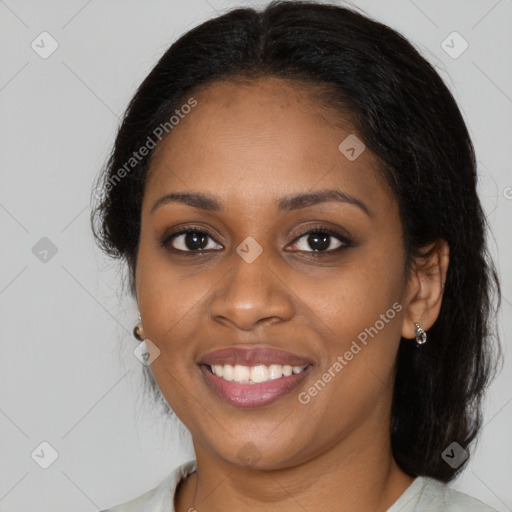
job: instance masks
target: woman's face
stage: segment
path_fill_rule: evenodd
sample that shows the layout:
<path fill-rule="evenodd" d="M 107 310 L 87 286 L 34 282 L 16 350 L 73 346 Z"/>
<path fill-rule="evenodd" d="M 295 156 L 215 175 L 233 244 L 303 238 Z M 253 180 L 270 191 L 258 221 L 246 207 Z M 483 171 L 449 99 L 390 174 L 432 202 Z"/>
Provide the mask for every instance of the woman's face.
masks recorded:
<path fill-rule="evenodd" d="M 306 89 L 278 79 L 266 79 L 243 84 L 231 82 L 214 83 L 192 95 L 198 103 L 157 147 L 143 198 L 141 234 L 135 281 L 145 336 L 161 350 L 151 367 L 164 397 L 192 434 L 197 457 L 217 457 L 237 465 L 248 464 L 267 469 L 294 465 L 334 449 L 348 457 L 378 438 L 389 438 L 389 422 L 395 359 L 404 321 L 407 289 L 401 224 L 396 200 L 377 170 L 377 159 L 355 139 L 350 125 L 340 130 L 324 107 L 312 100 Z M 197 194 L 211 198 L 203 205 L 195 199 L 158 201 L 170 193 Z M 340 191 L 329 200 L 301 200 L 292 198 L 327 190 Z M 213 363 L 222 368 L 223 377 L 210 373 Z M 289 366 L 305 367 L 300 373 L 290 375 Z M 312 227 L 322 228 L 320 233 L 308 234 Z M 192 228 L 197 232 L 182 234 L 184 228 Z"/>

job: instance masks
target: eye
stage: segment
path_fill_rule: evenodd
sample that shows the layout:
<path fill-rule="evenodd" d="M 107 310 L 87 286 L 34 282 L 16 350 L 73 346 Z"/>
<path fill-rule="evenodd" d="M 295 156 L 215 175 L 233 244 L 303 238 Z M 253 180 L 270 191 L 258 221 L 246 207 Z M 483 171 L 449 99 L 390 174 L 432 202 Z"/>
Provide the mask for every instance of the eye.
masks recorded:
<path fill-rule="evenodd" d="M 293 244 L 300 251 L 319 253 L 332 253 L 342 249 L 352 246 L 352 242 L 344 235 L 328 228 L 322 227 L 315 227 L 297 238 L 298 241 Z M 338 244 L 333 247 L 333 239 L 337 239 Z M 307 249 L 308 246 L 314 249 L 311 251 Z"/>
<path fill-rule="evenodd" d="M 324 227 L 314 227 L 296 239 L 291 247 L 303 252 L 310 252 L 317 255 L 334 253 L 345 248 L 353 246 L 352 242 L 344 235 L 334 230 Z M 187 253 L 197 253 L 223 249 L 221 245 L 216 243 L 212 237 L 206 230 L 190 227 L 171 234 L 163 238 L 161 245 L 168 248 L 176 252 Z M 313 249 L 308 251 L 308 245 Z M 337 240 L 337 245 L 333 240 Z M 209 244 L 210 240 L 213 244 Z M 333 248 L 333 241 L 335 245 Z"/>
<path fill-rule="evenodd" d="M 188 228 L 164 238 L 162 245 L 166 247 L 170 245 L 172 249 L 182 252 L 199 252 L 217 249 L 214 247 L 208 246 L 208 239 L 213 240 L 209 233 L 203 230 L 192 228 Z M 217 244 L 219 249 L 223 247 Z"/>

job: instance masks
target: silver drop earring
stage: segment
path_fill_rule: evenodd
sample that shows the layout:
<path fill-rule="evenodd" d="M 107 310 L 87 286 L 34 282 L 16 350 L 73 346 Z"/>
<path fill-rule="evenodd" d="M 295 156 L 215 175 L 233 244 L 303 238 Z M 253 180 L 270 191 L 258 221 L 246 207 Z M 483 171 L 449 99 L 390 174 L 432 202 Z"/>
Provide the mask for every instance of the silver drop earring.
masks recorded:
<path fill-rule="evenodd" d="M 416 331 L 415 339 L 416 339 L 417 346 L 419 346 L 423 344 L 427 341 L 427 336 L 426 332 L 422 328 L 419 323 L 415 323 Z"/>

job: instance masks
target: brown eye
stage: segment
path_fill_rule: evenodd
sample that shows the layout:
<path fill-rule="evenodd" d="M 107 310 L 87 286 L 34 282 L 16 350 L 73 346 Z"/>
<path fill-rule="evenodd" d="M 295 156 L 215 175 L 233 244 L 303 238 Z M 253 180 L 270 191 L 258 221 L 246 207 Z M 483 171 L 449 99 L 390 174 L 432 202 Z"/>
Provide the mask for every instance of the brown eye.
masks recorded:
<path fill-rule="evenodd" d="M 294 242 L 293 246 L 297 248 L 298 251 L 321 253 L 323 252 L 328 253 L 334 252 L 340 249 L 352 246 L 352 242 L 340 233 L 327 228 L 318 227 L 310 230 L 297 238 L 298 242 Z"/>
<path fill-rule="evenodd" d="M 215 250 L 216 247 L 209 246 L 209 240 L 214 240 L 208 232 L 198 229 L 188 228 L 188 229 L 175 233 L 170 236 L 166 237 L 162 244 L 165 246 L 171 246 L 173 250 L 184 252 L 199 252 L 209 250 Z M 223 248 L 219 244 L 218 248 Z"/>

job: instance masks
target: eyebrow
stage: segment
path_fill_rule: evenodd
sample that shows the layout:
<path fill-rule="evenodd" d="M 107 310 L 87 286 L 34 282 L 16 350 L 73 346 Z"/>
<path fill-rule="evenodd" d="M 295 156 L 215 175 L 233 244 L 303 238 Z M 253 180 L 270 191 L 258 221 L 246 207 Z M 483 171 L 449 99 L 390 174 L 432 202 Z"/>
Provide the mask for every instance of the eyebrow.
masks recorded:
<path fill-rule="evenodd" d="M 278 212 L 286 212 L 304 208 L 318 204 L 331 201 L 353 205 L 358 207 L 369 216 L 372 216 L 366 205 L 360 200 L 352 196 L 337 189 L 326 189 L 317 191 L 297 194 L 286 196 L 280 199 L 277 203 Z M 199 192 L 187 193 L 189 192 L 175 192 L 166 195 L 157 200 L 152 207 L 150 212 L 152 213 L 158 208 L 166 204 L 175 202 L 183 204 L 208 211 L 222 211 L 222 203 L 216 198 L 210 195 Z"/>

